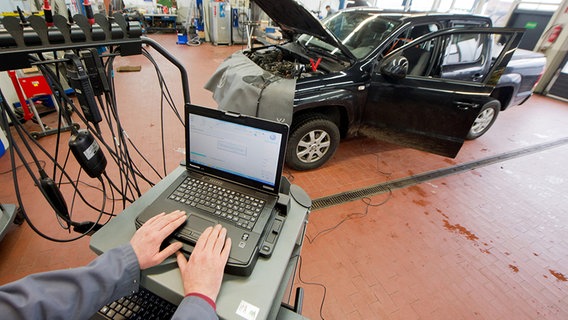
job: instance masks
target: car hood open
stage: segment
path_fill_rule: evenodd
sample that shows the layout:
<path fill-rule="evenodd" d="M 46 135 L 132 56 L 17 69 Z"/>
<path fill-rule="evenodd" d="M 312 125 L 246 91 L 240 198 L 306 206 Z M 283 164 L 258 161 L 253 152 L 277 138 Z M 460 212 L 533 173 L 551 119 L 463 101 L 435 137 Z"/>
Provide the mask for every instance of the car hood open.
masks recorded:
<path fill-rule="evenodd" d="M 338 48 L 347 56 L 354 59 L 354 55 L 312 14 L 298 2 L 294 0 L 252 0 L 281 28 L 284 34 L 307 34 L 318 38 Z"/>

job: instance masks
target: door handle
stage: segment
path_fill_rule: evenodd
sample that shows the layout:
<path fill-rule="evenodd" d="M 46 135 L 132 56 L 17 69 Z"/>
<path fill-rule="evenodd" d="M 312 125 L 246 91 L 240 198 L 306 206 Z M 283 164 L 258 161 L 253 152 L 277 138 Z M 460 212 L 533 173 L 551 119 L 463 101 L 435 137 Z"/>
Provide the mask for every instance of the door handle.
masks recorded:
<path fill-rule="evenodd" d="M 459 101 L 455 101 L 454 103 L 459 110 L 467 110 L 471 108 L 478 108 L 479 106 L 479 104 L 475 103 L 463 102 Z"/>
<path fill-rule="evenodd" d="M 479 73 L 477 73 L 473 75 L 472 78 L 473 81 L 478 81 L 482 79 L 483 75 Z"/>

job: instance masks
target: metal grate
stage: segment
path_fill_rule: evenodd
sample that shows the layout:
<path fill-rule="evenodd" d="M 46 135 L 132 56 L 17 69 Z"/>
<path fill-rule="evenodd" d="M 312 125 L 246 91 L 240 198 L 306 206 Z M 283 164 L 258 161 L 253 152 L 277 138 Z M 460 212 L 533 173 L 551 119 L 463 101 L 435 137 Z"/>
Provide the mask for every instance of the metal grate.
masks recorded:
<path fill-rule="evenodd" d="M 418 184 L 446 176 L 460 173 L 515 158 L 568 144 L 568 137 L 549 142 L 524 148 L 474 161 L 456 165 L 451 167 L 439 169 L 375 185 L 368 187 L 318 198 L 313 200 L 312 205 L 312 210 L 316 210 L 357 200 L 367 197 Z"/>

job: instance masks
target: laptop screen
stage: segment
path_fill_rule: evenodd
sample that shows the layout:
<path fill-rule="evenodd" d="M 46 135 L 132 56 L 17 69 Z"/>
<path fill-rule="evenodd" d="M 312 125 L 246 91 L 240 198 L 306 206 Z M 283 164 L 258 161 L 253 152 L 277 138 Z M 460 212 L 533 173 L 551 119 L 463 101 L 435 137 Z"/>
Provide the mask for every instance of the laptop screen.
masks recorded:
<path fill-rule="evenodd" d="M 187 131 L 188 147 L 186 151 L 189 165 L 193 168 L 259 189 L 273 193 L 278 192 L 288 131 L 287 125 L 251 117 L 226 113 L 222 111 L 193 106 L 189 110 L 186 121 L 187 125 Z"/>

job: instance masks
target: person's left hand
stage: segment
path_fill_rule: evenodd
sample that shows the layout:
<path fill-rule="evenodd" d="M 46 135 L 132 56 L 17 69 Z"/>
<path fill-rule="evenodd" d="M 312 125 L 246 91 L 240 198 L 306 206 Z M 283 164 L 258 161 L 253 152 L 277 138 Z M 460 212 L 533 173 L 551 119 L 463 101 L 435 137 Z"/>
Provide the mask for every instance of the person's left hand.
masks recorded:
<path fill-rule="evenodd" d="M 169 214 L 161 213 L 151 218 L 138 229 L 133 236 L 130 242 L 138 259 L 140 269 L 143 270 L 157 265 L 166 259 L 166 258 L 182 248 L 182 244 L 178 242 L 173 243 L 160 252 L 160 247 L 162 243 L 169 235 L 186 221 L 187 217 L 184 211 L 176 210 Z"/>

